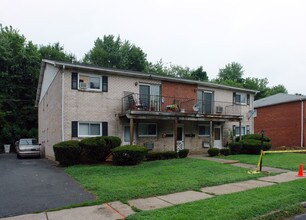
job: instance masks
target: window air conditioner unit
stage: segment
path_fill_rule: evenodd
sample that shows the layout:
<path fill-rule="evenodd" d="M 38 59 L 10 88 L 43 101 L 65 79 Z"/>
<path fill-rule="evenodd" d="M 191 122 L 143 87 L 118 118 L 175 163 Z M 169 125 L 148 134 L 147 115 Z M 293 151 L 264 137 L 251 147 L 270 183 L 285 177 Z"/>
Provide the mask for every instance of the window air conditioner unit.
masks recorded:
<path fill-rule="evenodd" d="M 154 143 L 150 142 L 146 142 L 144 143 L 144 147 L 145 147 L 149 150 L 153 150 L 154 146 Z"/>
<path fill-rule="evenodd" d="M 219 106 L 217 106 L 216 109 L 216 113 L 222 113 L 223 111 L 223 107 Z"/>
<path fill-rule="evenodd" d="M 88 88 L 87 87 L 86 83 L 82 82 L 79 83 L 79 88 L 84 89 Z"/>

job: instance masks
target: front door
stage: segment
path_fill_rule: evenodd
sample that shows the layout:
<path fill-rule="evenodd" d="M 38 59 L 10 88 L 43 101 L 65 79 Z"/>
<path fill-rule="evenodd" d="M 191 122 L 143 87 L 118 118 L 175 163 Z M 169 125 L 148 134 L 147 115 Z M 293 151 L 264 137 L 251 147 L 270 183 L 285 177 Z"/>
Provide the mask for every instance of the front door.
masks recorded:
<path fill-rule="evenodd" d="M 184 149 L 184 127 L 181 125 L 180 124 L 177 128 L 177 144 L 176 142 L 177 149 L 178 151 Z"/>
<path fill-rule="evenodd" d="M 130 125 L 128 124 L 124 125 L 123 126 L 123 138 L 122 145 L 130 145 Z M 135 133 L 134 131 L 134 135 L 133 139 L 134 141 L 132 142 L 135 142 Z"/>
<path fill-rule="evenodd" d="M 215 126 L 214 129 L 214 147 L 218 148 L 222 148 L 222 131 L 221 126 Z"/>

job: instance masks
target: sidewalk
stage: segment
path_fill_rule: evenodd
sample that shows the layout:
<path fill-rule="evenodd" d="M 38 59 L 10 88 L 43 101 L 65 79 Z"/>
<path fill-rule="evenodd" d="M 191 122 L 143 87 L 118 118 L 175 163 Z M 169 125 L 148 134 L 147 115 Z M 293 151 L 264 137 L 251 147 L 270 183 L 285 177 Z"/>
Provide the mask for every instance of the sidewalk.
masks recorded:
<path fill-rule="evenodd" d="M 134 207 L 140 210 L 152 210 L 200 200 L 212 198 L 216 196 L 238 192 L 261 187 L 265 187 L 281 183 L 291 181 L 302 178 L 296 176 L 296 172 L 286 170 L 266 167 L 262 169 L 269 172 L 281 173 L 274 176 L 268 176 L 259 178 L 256 180 L 251 180 L 239 182 L 220 185 L 219 186 L 205 187 L 200 189 L 201 192 L 195 191 L 188 191 L 153 197 L 130 200 L 128 201 L 128 205 L 118 201 L 95 206 L 74 208 L 51 212 L 47 212 L 36 214 L 32 214 L 6 218 L 1 219 L 4 220 L 78 220 L 89 219 L 93 220 L 100 219 L 109 220 L 124 219 L 125 217 L 134 213 L 131 207 Z M 210 160 L 217 162 L 224 163 L 245 168 L 254 168 L 252 165 L 239 163 L 236 161 L 198 156 L 189 156 L 192 158 Z"/>

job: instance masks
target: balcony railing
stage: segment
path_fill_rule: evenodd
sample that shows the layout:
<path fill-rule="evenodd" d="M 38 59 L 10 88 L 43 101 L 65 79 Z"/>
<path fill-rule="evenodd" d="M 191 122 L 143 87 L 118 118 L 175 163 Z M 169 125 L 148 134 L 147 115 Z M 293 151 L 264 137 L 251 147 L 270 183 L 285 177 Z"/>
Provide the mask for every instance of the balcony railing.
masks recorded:
<path fill-rule="evenodd" d="M 174 97 L 169 97 L 154 95 L 147 95 L 132 93 L 122 98 L 122 111 L 125 112 L 130 110 L 135 111 L 143 111 L 166 112 L 172 112 L 191 113 L 206 114 L 229 115 L 241 115 L 241 105 L 236 105 L 231 102 L 209 101 L 205 101 L 193 99 Z"/>

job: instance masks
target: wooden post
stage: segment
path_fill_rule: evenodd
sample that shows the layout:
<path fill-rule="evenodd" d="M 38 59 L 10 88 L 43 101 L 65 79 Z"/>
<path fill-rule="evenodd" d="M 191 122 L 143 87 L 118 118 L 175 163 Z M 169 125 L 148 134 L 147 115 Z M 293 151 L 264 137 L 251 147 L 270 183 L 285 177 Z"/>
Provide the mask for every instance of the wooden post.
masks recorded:
<path fill-rule="evenodd" d="M 130 145 L 133 145 L 134 129 L 134 126 L 133 119 L 132 117 L 130 120 Z"/>
<path fill-rule="evenodd" d="M 239 122 L 239 140 L 241 141 L 242 140 L 242 136 L 241 133 L 242 133 L 241 120 Z"/>
<path fill-rule="evenodd" d="M 174 125 L 173 129 L 174 129 L 173 133 L 174 143 L 174 151 L 177 151 L 177 127 L 178 121 L 176 117 L 174 120 Z"/>
<path fill-rule="evenodd" d="M 213 144 L 213 123 L 214 122 L 210 121 L 210 148 L 214 147 Z"/>

